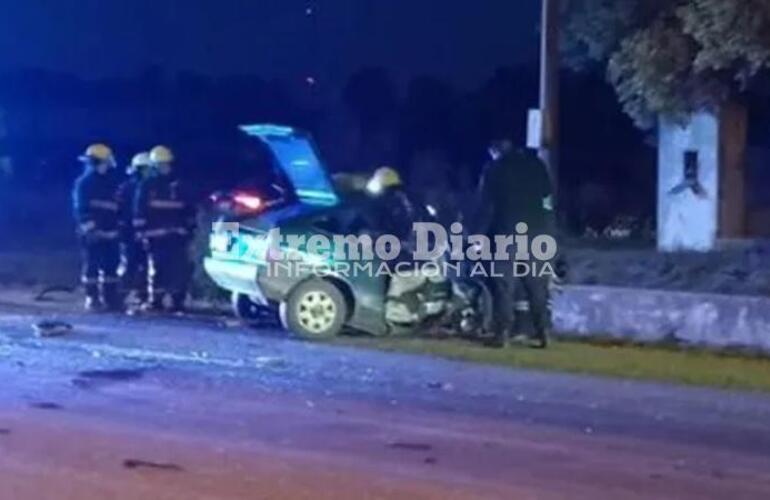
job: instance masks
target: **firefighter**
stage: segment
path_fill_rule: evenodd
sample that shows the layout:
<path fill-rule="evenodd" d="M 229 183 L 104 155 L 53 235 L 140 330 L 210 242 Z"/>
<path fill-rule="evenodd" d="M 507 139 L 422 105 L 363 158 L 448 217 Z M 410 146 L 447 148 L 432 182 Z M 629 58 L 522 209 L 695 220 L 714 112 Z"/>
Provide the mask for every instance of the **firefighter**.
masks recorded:
<path fill-rule="evenodd" d="M 366 185 L 367 192 L 374 202 L 374 225 L 384 233 L 397 236 L 401 242 L 407 246 L 414 246 L 414 237 L 413 224 L 420 221 L 419 219 L 424 216 L 423 211 L 419 209 L 418 205 L 414 204 L 406 192 L 400 173 L 389 166 L 377 169 Z"/>
<path fill-rule="evenodd" d="M 150 153 L 150 161 L 155 174 L 142 182 L 137 194 L 134 212 L 134 226 L 145 238 L 150 259 L 150 296 L 145 308 L 149 310 L 160 310 L 164 308 L 164 300 L 167 295 L 171 298 L 172 312 L 183 312 L 192 268 L 188 253 L 188 248 L 192 239 L 195 227 L 195 207 L 187 185 L 177 175 L 172 151 L 164 146 L 156 146 Z"/>
<path fill-rule="evenodd" d="M 140 305 L 145 303 L 149 300 L 148 283 L 148 276 L 149 270 L 147 253 L 142 233 L 133 228 L 133 212 L 137 192 L 142 182 L 150 176 L 152 171 L 149 151 L 136 154 L 126 171 L 128 178 L 120 187 L 118 196 L 120 211 L 122 263 L 121 270 L 121 277 L 124 291 L 128 293 L 128 302 L 133 305 Z"/>
<path fill-rule="evenodd" d="M 420 205 L 413 203 L 405 189 L 400 175 L 394 168 L 382 167 L 376 171 L 367 184 L 366 190 L 373 203 L 371 213 L 372 219 L 370 223 L 379 233 L 396 236 L 401 244 L 401 252 L 397 257 L 397 272 L 393 274 L 388 281 L 385 309 L 385 321 L 391 324 L 408 324 L 416 321 L 419 315 L 422 293 L 432 282 L 430 278 L 412 259 L 412 254 L 416 249 L 416 240 L 413 225 L 418 222 L 426 222 L 429 217 L 427 210 Z"/>
<path fill-rule="evenodd" d="M 485 167 L 479 189 L 479 202 L 484 213 L 481 217 L 482 225 L 491 237 L 516 235 L 521 223 L 527 224 L 527 234 L 533 237 L 546 234 L 553 235 L 554 226 L 551 202 L 552 191 L 550 178 L 544 164 L 539 159 L 524 151 L 517 150 L 509 140 L 494 141 L 488 150 L 492 161 Z M 494 277 L 491 284 L 494 301 L 496 325 L 496 345 L 505 346 L 513 335 L 520 334 L 521 322 L 517 322 L 517 311 L 520 318 L 527 308 L 533 324 L 533 348 L 547 348 L 550 325 L 549 288 L 549 277 L 515 276 L 512 267 L 505 266 L 505 271 Z"/>
<path fill-rule="evenodd" d="M 85 168 L 83 173 L 75 182 L 73 192 L 73 206 L 82 253 L 83 264 L 81 277 L 86 296 L 85 307 L 87 311 L 110 310 L 117 310 L 121 307 L 118 289 L 118 271 L 120 258 L 119 247 L 119 214 L 118 195 L 119 179 L 115 172 L 115 161 L 111 149 L 103 144 L 95 144 L 88 147 L 85 153 L 79 158 Z"/>

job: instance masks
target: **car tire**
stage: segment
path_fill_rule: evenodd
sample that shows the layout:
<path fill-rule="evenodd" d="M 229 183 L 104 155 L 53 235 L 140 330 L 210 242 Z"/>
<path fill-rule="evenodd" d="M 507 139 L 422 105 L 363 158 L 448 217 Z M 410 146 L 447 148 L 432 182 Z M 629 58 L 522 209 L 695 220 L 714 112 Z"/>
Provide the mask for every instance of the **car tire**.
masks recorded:
<path fill-rule="evenodd" d="M 269 307 L 258 304 L 247 295 L 237 292 L 233 292 L 231 299 L 234 313 L 237 318 L 248 324 L 257 323 L 271 312 Z"/>
<path fill-rule="evenodd" d="M 349 306 L 342 291 L 335 285 L 326 281 L 313 279 L 297 286 L 282 303 L 280 307 L 280 317 L 283 328 L 303 338 L 312 339 L 332 338 L 340 334 L 348 318 Z"/>

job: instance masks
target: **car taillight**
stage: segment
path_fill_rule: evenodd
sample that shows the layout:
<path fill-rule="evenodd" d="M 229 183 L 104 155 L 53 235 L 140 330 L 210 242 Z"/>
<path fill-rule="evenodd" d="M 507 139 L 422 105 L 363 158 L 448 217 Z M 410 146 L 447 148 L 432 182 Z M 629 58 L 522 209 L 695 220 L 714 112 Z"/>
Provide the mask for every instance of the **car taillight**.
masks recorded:
<path fill-rule="evenodd" d="M 240 216 L 248 216 L 258 214 L 268 207 L 260 196 L 247 192 L 234 192 L 226 193 L 218 192 L 210 195 L 210 200 L 213 206 L 219 213 Z"/>
<path fill-rule="evenodd" d="M 246 193 L 234 193 L 232 199 L 238 209 L 244 209 L 248 211 L 255 212 L 259 211 L 262 207 L 263 203 L 262 199 L 258 196 L 252 194 Z"/>

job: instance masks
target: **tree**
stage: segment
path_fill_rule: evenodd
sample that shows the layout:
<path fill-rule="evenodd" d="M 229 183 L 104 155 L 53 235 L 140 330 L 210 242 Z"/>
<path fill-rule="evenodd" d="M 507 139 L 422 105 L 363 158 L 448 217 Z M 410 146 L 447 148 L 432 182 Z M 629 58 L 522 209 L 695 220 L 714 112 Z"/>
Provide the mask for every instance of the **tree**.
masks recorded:
<path fill-rule="evenodd" d="M 698 110 L 715 110 L 729 101 L 735 101 L 758 74 L 770 66 L 770 0 L 571 0 L 566 8 L 565 45 L 566 56 L 573 66 L 579 68 L 604 67 L 624 109 L 641 128 L 651 128 L 658 114 L 679 119 Z"/>
<path fill-rule="evenodd" d="M 395 154 L 395 124 L 399 101 L 396 86 L 387 70 L 380 68 L 365 68 L 352 75 L 343 91 L 342 98 L 347 108 L 358 124 L 358 143 L 355 161 L 359 168 L 375 166 L 384 161 L 392 161 Z"/>
<path fill-rule="evenodd" d="M 452 114 L 456 106 L 457 96 L 453 88 L 448 84 L 438 79 L 431 77 L 417 77 L 410 82 L 407 89 L 401 120 L 401 144 L 402 154 L 407 157 L 419 151 L 437 148 L 441 149 L 450 142 L 452 119 Z"/>
<path fill-rule="evenodd" d="M 396 88 L 387 70 L 380 68 L 365 68 L 352 75 L 343 92 L 343 100 L 350 111 L 356 118 L 363 135 L 373 134 L 388 126 L 396 111 L 398 104 L 398 98 Z"/>

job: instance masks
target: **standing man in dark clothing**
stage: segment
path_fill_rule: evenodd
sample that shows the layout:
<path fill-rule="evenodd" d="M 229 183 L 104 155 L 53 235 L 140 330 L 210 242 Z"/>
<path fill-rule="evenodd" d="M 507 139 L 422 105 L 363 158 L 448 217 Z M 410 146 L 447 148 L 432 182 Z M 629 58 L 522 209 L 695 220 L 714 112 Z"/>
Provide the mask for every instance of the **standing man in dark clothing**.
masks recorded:
<path fill-rule="evenodd" d="M 149 263 L 143 235 L 133 227 L 133 213 L 137 191 L 143 181 L 149 177 L 151 170 L 150 154 L 145 151 L 134 156 L 130 165 L 127 170 L 128 179 L 120 186 L 118 196 L 120 211 L 120 218 L 122 261 L 121 277 L 124 291 L 128 294 L 128 302 L 133 305 L 140 305 L 145 303 L 149 300 L 148 283 Z"/>
<path fill-rule="evenodd" d="M 85 308 L 89 311 L 96 311 L 104 309 L 117 310 L 121 308 L 118 286 L 119 248 L 119 215 L 118 194 L 119 180 L 114 170 L 115 162 L 111 149 L 103 144 L 96 144 L 89 147 L 79 159 L 86 166 L 83 174 L 76 180 L 73 190 L 73 201 L 74 215 L 77 223 L 83 261 L 81 280 L 85 288 Z"/>
<path fill-rule="evenodd" d="M 188 186 L 176 175 L 173 154 L 166 146 L 158 146 L 150 152 L 150 160 L 156 174 L 143 181 L 138 191 L 134 213 L 134 226 L 137 231 L 141 232 L 147 241 L 151 267 L 150 280 L 150 298 L 145 308 L 152 310 L 163 310 L 166 294 L 171 297 L 173 312 L 183 312 L 193 268 L 189 256 L 189 246 L 193 236 L 196 222 L 195 206 Z"/>
<path fill-rule="evenodd" d="M 523 151 L 516 150 L 509 140 L 494 142 L 489 151 L 492 161 L 485 167 L 480 187 L 480 203 L 485 213 L 482 217 L 488 234 L 492 236 L 498 235 L 513 236 L 518 234 L 517 229 L 524 229 L 523 222 L 530 238 L 541 235 L 553 235 L 555 228 L 552 205 L 552 190 L 550 178 L 544 165 L 538 158 Z M 526 299 L 534 326 L 534 347 L 545 348 L 548 342 L 551 316 L 549 304 L 549 280 L 547 276 L 538 277 L 529 275 L 517 277 L 511 268 L 506 267 L 502 277 L 494 278 L 492 284 L 497 330 L 497 340 L 499 344 L 506 345 L 510 337 L 517 333 L 516 310 L 521 311 L 522 307 L 517 307 L 517 298 Z"/>

